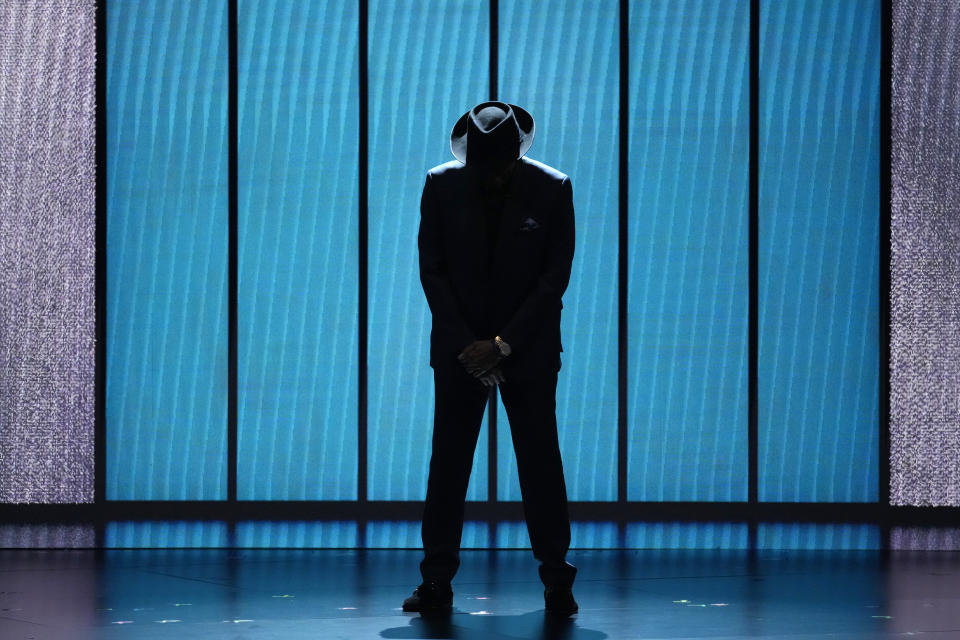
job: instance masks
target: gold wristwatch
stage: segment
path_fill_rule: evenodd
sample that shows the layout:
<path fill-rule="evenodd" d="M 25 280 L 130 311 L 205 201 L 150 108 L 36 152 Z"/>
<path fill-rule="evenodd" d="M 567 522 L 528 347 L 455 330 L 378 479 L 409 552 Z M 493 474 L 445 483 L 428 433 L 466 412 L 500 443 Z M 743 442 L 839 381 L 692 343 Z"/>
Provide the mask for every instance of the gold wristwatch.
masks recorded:
<path fill-rule="evenodd" d="M 502 356 L 505 357 L 509 356 L 512 352 L 511 346 L 507 343 L 498 335 L 494 339 L 495 344 L 499 351 Z"/>

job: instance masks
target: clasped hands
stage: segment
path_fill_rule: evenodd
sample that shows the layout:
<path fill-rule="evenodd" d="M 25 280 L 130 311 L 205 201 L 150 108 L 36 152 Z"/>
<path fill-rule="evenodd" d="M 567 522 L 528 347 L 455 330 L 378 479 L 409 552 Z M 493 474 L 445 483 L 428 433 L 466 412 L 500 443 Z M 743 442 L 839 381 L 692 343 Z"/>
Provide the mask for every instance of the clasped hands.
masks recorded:
<path fill-rule="evenodd" d="M 505 381 L 503 374 L 498 366 L 503 356 L 493 340 L 477 340 L 466 347 L 458 356 L 458 360 L 468 373 L 482 382 L 484 386 L 494 386 Z"/>

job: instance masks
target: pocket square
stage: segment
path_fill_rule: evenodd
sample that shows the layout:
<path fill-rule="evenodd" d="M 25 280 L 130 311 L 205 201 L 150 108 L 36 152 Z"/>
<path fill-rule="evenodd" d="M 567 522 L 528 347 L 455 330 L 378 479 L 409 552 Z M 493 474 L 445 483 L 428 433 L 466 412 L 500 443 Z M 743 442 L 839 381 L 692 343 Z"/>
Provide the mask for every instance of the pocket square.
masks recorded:
<path fill-rule="evenodd" d="M 520 229 L 522 231 L 529 231 L 537 229 L 540 227 L 539 223 L 535 219 L 531 217 L 527 217 L 522 223 Z"/>

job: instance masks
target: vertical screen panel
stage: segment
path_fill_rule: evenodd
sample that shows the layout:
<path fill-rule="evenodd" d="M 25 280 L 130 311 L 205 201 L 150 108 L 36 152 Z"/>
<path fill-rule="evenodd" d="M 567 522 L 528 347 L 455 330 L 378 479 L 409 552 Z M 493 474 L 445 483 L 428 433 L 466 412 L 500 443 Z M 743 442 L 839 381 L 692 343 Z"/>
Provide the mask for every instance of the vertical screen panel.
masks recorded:
<path fill-rule="evenodd" d="M 238 498 L 260 500 L 353 499 L 357 497 L 358 224 L 357 219 L 358 52 L 357 3 L 353 1 L 243 0 L 239 3 L 239 119 L 238 456 Z"/>
<path fill-rule="evenodd" d="M 224 499 L 226 490 L 228 177 L 227 172 L 227 13 L 225 3 L 213 0 L 111 0 L 107 2 L 107 273 L 107 372 L 106 395 L 107 498 L 125 500 Z"/>
<path fill-rule="evenodd" d="M 766 501 L 874 501 L 877 495 L 878 379 L 878 273 L 880 0 L 780 0 L 762 2 L 760 15 L 758 349 L 759 498 Z"/>
<path fill-rule="evenodd" d="M 369 279 L 368 370 L 369 498 L 375 500 L 422 500 L 425 495 L 433 425 L 433 378 L 429 363 L 430 312 L 419 279 L 417 244 L 420 196 L 428 169 L 452 159 L 449 143 L 450 129 L 461 114 L 486 98 L 488 83 L 488 3 L 481 0 L 397 2 L 390 0 L 369 1 Z M 477 446 L 467 499 L 486 499 L 486 427 Z"/>
<path fill-rule="evenodd" d="M 0 5 L 0 211 L 0 503 L 88 503 L 94 501 L 96 220 L 95 215 L 95 112 L 96 8 L 93 0 L 55 0 L 39 3 L 15 2 Z"/>
<path fill-rule="evenodd" d="M 747 499 L 748 359 L 749 0 L 659 0 L 630 2 L 630 82 L 628 268 L 628 499 L 647 501 L 735 501 Z"/>
<path fill-rule="evenodd" d="M 616 500 L 617 372 L 618 132 L 618 4 L 615 0 L 587 3 L 550 3 L 531 0 L 505 0 L 499 3 L 499 99 L 528 109 L 536 123 L 535 139 L 528 155 L 568 174 L 572 183 L 576 224 L 576 244 L 570 284 L 563 298 L 561 333 L 564 349 L 557 393 L 557 421 L 568 496 L 571 500 Z M 500 405 L 498 497 L 503 500 L 520 500 L 520 492 L 507 415 Z"/>
<path fill-rule="evenodd" d="M 890 466 L 890 504 L 902 505 L 960 506 L 960 161 L 960 74 L 956 73 L 960 50 L 960 6 L 956 3 L 916 2 L 897 0 L 893 3 L 891 163 Z M 960 544 L 959 532 L 954 529 L 952 545 Z"/>

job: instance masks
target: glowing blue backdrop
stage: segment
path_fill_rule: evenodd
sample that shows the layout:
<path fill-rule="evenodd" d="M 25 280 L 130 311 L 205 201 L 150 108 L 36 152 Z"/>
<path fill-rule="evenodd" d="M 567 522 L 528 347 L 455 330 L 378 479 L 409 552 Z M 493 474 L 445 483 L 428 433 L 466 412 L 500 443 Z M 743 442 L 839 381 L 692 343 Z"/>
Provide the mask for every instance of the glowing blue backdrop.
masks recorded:
<path fill-rule="evenodd" d="M 629 234 L 628 345 L 628 499 L 654 501 L 738 501 L 747 499 L 748 218 L 749 140 L 749 0 L 715 2 L 691 1 L 632 2 L 630 24 Z"/>
<path fill-rule="evenodd" d="M 448 130 L 463 111 L 489 96 L 489 5 L 485 0 L 368 2 L 368 287 L 359 290 L 359 12 L 354 1 L 238 1 L 238 498 L 261 500 L 357 500 L 359 299 L 367 299 L 368 499 L 420 500 L 425 492 L 434 399 L 426 351 L 430 317 L 415 269 L 418 204 L 425 170 L 449 159 Z M 500 0 L 498 98 L 526 106 L 538 121 L 532 156 L 571 175 L 577 218 L 576 257 L 563 315 L 564 364 L 557 397 L 561 444 L 571 501 L 616 500 L 617 349 L 627 348 L 628 499 L 639 501 L 741 501 L 747 498 L 749 0 L 629 0 L 628 112 L 619 112 L 619 1 L 564 3 Z M 227 314 L 227 30 L 225 1 L 107 1 L 108 284 L 107 315 L 107 492 L 110 499 L 225 499 L 226 490 Z M 762 501 L 868 501 L 877 499 L 879 0 L 760 2 L 759 490 Z M 628 126 L 627 345 L 618 345 L 618 125 Z M 520 499 L 506 416 L 499 408 L 498 499 Z M 476 453 L 468 499 L 488 499 L 486 428 Z M 252 542 L 320 533 L 252 529 L 243 532 Z M 495 544 L 512 544 L 525 535 L 507 526 L 497 530 Z M 408 540 L 410 532 L 383 525 L 377 540 Z M 601 547 L 612 539 L 601 529 L 576 534 Z M 709 534 L 741 543 L 743 531 L 731 528 Z M 348 525 L 334 539 L 353 539 L 357 531 Z"/>
<path fill-rule="evenodd" d="M 238 5 L 238 250 L 238 498 L 243 499 L 355 499 L 357 491 L 358 313 L 357 132 L 358 33 L 355 1 L 309 3 L 282 1 L 241 1 Z"/>
<path fill-rule="evenodd" d="M 561 330 L 564 351 L 557 392 L 558 431 L 568 496 L 572 500 L 617 500 L 616 456 L 617 416 L 617 272 L 618 222 L 617 173 L 618 159 L 618 4 L 615 0 L 557 5 L 529 0 L 500 2 L 499 99 L 523 106 L 534 116 L 537 130 L 529 155 L 570 175 L 574 195 L 576 242 L 570 284 L 564 296 Z M 519 482 L 506 413 L 501 403 L 498 415 L 499 500 L 521 500 Z"/>
<path fill-rule="evenodd" d="M 766 501 L 873 501 L 877 499 L 879 402 L 878 397 L 879 220 L 880 4 L 877 0 L 795 0 L 760 3 L 759 277 L 759 499 Z"/>
<path fill-rule="evenodd" d="M 228 248 L 227 173 L 227 23 L 222 1 L 204 0 L 186 3 L 167 0 L 107 3 L 107 329 L 106 344 L 107 499 L 223 499 L 226 494 L 227 428 L 227 252 Z"/>
<path fill-rule="evenodd" d="M 485 99 L 488 83 L 489 29 L 487 3 L 480 0 L 453 2 L 438 0 L 414 3 L 374 0 L 369 5 L 370 108 L 369 215 L 368 365 L 369 497 L 376 500 L 422 500 L 425 494 L 432 433 L 433 378 L 429 363 L 430 313 L 419 282 L 417 243 L 420 195 L 426 173 L 431 167 L 451 159 L 448 130 L 465 109 Z M 468 487 L 467 500 L 486 500 L 487 428 L 482 429 L 474 459 L 474 471 Z"/>

